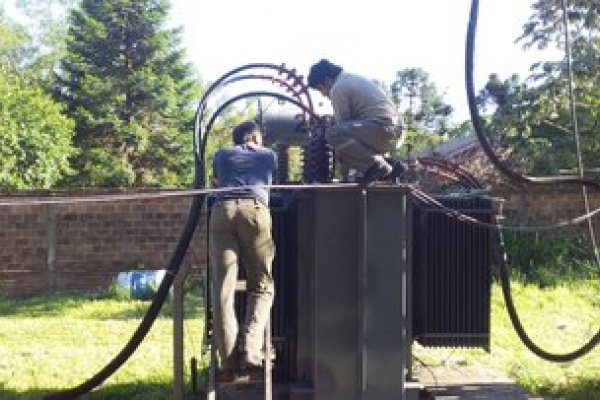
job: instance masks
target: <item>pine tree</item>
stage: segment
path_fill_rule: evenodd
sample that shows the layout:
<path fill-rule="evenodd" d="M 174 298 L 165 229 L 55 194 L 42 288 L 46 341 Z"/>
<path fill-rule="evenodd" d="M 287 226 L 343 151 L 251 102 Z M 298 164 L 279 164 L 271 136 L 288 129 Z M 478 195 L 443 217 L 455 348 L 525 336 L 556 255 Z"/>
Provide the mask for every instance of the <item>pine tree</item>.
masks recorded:
<path fill-rule="evenodd" d="M 193 119 L 193 101 L 198 95 L 197 81 L 189 64 L 185 63 L 180 41 L 180 30 L 164 28 L 168 14 L 169 0 L 83 0 L 79 9 L 71 10 L 67 44 L 67 54 L 61 64 L 57 88 L 58 95 L 68 106 L 68 113 L 76 122 L 75 142 L 82 152 L 73 162 L 78 174 L 69 184 L 80 186 L 182 186 L 190 183 L 193 166 L 191 139 L 191 126 Z"/>

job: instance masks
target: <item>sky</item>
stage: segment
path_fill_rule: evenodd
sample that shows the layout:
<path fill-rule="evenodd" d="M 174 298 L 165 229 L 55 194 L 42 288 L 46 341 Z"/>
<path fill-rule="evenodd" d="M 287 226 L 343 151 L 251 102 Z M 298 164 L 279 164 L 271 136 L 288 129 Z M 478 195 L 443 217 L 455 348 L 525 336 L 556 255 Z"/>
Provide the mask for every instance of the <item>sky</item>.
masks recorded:
<path fill-rule="evenodd" d="M 393 81 L 397 71 L 407 68 L 420 67 L 430 74 L 431 79 L 445 96 L 445 100 L 455 108 L 455 119 L 459 121 L 469 118 L 464 81 L 464 48 L 471 0 L 376 0 L 360 1 L 306 0 L 295 2 L 278 0 L 228 1 L 172 0 L 172 21 L 184 28 L 184 42 L 189 60 L 196 66 L 204 80 L 212 81 L 233 68 L 252 62 L 284 63 L 306 76 L 311 65 L 322 58 L 326 58 L 349 71 L 389 83 Z M 537 51 L 524 51 L 521 45 L 514 43 L 531 12 L 532 0 L 480 0 L 480 6 L 475 65 L 475 81 L 478 89 L 484 85 L 490 73 L 495 72 L 506 78 L 515 73 L 525 76 L 529 67 L 533 62 L 556 55 L 544 54 Z"/>
<path fill-rule="evenodd" d="M 324 57 L 348 70 L 389 84 L 394 80 L 397 71 L 407 68 L 419 67 L 428 72 L 432 81 L 444 95 L 444 99 L 455 108 L 454 119 L 460 121 L 469 118 L 464 79 L 464 48 L 471 0 L 306 0 L 294 2 L 286 0 L 171 0 L 172 7 L 169 24 L 183 27 L 183 42 L 188 60 L 193 63 L 204 81 L 211 82 L 233 68 L 249 63 L 283 63 L 305 75 L 312 64 Z M 475 64 L 475 80 L 477 89 L 482 88 L 490 73 L 497 73 L 503 78 L 508 78 L 513 72 L 525 76 L 531 63 L 544 59 L 555 59 L 561 55 L 556 52 L 525 51 L 520 44 L 514 44 L 531 12 L 532 0 L 480 0 L 480 7 Z M 0 0 L 10 9 L 15 0 Z M 322 101 L 316 92 L 317 104 Z"/>

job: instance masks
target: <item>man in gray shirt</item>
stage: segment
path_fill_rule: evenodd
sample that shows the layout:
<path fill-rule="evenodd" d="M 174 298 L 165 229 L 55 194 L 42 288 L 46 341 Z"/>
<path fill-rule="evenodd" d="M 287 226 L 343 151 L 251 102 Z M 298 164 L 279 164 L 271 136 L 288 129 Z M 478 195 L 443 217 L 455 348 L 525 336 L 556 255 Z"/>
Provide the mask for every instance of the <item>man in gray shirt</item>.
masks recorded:
<path fill-rule="evenodd" d="M 363 77 L 343 71 L 341 67 L 326 60 L 322 60 L 311 67 L 308 77 L 308 86 L 317 90 L 330 99 L 333 109 L 336 122 L 326 133 L 326 138 L 335 150 L 336 156 L 341 163 L 347 167 L 355 169 L 363 175 L 361 182 L 366 185 L 378 180 L 392 177 L 393 168 L 385 159 L 383 155 L 393 150 L 398 146 L 402 133 L 401 128 L 398 124 L 398 114 L 394 105 L 374 82 Z"/>
<path fill-rule="evenodd" d="M 272 182 L 276 167 L 276 154 L 270 149 L 262 147 L 262 135 L 258 125 L 250 120 L 237 126 L 233 131 L 234 147 L 217 151 L 213 163 L 213 170 L 218 187 L 232 189 L 217 193 L 209 224 L 209 247 L 211 274 L 215 291 L 215 337 L 220 360 L 220 382 L 234 380 L 236 372 L 246 375 L 257 376 L 262 364 L 265 328 L 273 301 L 274 287 L 271 269 L 275 250 L 271 232 L 272 223 L 269 208 L 269 186 Z M 246 269 L 247 302 L 245 320 L 240 330 L 234 311 L 234 296 L 240 264 Z"/>

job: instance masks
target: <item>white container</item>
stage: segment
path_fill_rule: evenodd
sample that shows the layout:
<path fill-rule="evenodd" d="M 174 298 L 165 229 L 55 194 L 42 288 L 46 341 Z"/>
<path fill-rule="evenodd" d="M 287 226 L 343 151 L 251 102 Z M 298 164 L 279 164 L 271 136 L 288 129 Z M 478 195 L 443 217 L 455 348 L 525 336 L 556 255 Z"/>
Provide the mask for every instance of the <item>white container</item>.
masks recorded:
<path fill-rule="evenodd" d="M 117 276 L 115 281 L 116 291 L 117 295 L 122 298 L 128 298 L 140 300 L 151 300 L 156 293 L 166 273 L 166 270 L 140 270 L 120 272 Z"/>

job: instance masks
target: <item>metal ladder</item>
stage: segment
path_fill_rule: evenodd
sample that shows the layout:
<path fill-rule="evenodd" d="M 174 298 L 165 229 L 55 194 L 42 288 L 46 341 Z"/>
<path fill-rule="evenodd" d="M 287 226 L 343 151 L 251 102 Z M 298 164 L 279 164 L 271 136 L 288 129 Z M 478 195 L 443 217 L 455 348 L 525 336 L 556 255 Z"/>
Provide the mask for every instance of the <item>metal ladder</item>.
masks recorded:
<path fill-rule="evenodd" d="M 263 389 L 263 400 L 273 400 L 272 374 L 272 363 L 271 358 L 272 354 L 271 339 L 271 318 L 270 315 L 265 326 L 264 336 Z M 216 382 L 217 368 L 217 353 L 214 332 L 209 337 L 210 347 L 210 360 L 208 381 L 207 388 L 207 400 L 217 400 L 218 389 Z M 247 292 L 247 285 L 245 280 L 237 280 L 235 291 L 243 293 Z M 214 304 L 214 291 L 211 285 L 210 293 L 211 303 Z"/>

